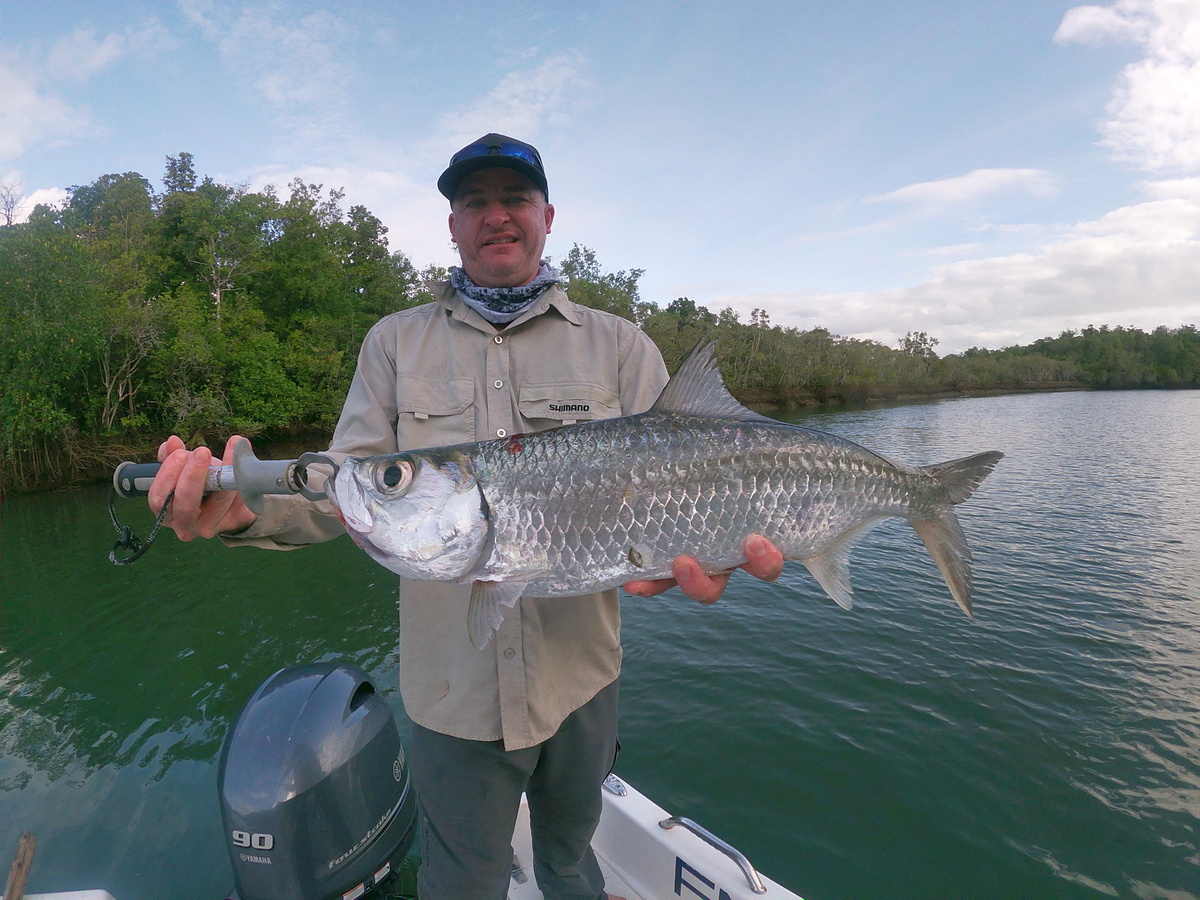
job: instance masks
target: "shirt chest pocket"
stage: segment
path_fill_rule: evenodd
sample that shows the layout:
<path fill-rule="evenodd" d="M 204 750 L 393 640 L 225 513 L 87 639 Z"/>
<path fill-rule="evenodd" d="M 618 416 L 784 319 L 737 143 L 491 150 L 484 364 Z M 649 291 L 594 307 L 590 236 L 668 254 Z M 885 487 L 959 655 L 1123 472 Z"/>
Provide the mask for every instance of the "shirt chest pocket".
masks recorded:
<path fill-rule="evenodd" d="M 601 385 L 590 383 L 555 382 L 526 384 L 521 386 L 518 399 L 519 410 L 523 418 L 530 420 L 552 420 L 548 425 L 571 424 L 575 422 L 611 418 L 621 415 L 620 399 L 617 393 Z"/>
<path fill-rule="evenodd" d="M 434 379 L 400 372 L 397 376 L 397 445 L 403 449 L 412 449 L 475 441 L 474 380 L 467 376 Z"/>

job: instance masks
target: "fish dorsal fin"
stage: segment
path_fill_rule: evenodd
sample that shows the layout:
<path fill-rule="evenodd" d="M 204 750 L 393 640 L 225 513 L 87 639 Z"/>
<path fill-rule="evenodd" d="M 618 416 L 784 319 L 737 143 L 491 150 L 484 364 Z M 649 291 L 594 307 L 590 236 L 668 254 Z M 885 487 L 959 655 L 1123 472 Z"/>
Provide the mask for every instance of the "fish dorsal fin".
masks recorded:
<path fill-rule="evenodd" d="M 746 420 L 775 421 L 746 408 L 730 394 L 723 381 L 715 360 L 715 340 L 710 337 L 701 340 L 689 354 L 672 377 L 653 406 L 652 412 Z"/>

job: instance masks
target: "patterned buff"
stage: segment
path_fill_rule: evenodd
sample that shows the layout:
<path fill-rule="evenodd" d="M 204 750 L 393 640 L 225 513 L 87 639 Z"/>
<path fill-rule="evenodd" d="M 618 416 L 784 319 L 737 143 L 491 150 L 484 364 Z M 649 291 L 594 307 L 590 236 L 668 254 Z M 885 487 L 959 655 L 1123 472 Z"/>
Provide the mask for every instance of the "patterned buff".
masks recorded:
<path fill-rule="evenodd" d="M 538 273 L 533 280 L 524 285 L 508 288 L 481 287 L 473 283 L 461 267 L 451 267 L 448 272 L 451 283 L 466 303 L 493 324 L 508 324 L 530 308 L 547 288 L 563 280 L 558 271 L 543 259 L 540 264 Z"/>

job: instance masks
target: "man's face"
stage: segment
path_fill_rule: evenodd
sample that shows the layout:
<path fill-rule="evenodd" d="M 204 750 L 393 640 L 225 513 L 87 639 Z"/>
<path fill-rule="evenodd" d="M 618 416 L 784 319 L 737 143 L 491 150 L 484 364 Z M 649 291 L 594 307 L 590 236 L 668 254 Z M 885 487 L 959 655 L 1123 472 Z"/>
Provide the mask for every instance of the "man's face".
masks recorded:
<path fill-rule="evenodd" d="M 504 167 L 492 167 L 473 172 L 462 181 L 452 203 L 449 224 L 451 235 L 457 245 L 462 267 L 475 284 L 486 287 L 514 287 L 528 283 L 536 276 L 547 236 L 551 228 L 555 208 L 546 202 L 539 188 L 524 175 Z"/>

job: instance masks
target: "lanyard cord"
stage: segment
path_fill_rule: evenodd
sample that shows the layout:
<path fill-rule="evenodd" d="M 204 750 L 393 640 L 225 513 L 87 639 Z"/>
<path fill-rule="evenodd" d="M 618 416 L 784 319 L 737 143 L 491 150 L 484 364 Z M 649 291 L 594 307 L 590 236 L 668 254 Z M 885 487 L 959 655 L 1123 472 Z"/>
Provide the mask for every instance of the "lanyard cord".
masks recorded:
<path fill-rule="evenodd" d="M 144 542 L 134 534 L 130 526 L 121 524 L 117 517 L 114 504 L 117 494 L 114 486 L 109 488 L 108 509 L 111 521 L 120 536 L 109 551 L 108 560 L 115 565 L 122 566 L 131 564 L 145 554 L 155 539 L 161 527 L 174 494 L 173 489 L 168 495 L 158 515 L 154 525 L 148 537 Z M 118 556 L 118 551 L 130 551 L 128 556 Z"/>

